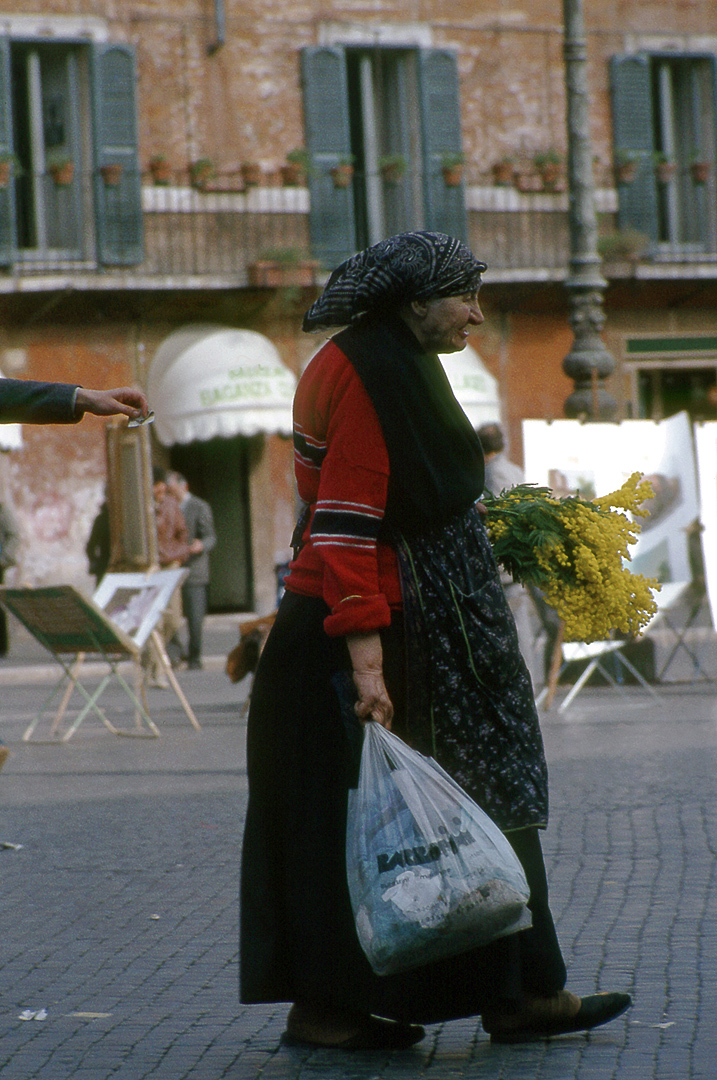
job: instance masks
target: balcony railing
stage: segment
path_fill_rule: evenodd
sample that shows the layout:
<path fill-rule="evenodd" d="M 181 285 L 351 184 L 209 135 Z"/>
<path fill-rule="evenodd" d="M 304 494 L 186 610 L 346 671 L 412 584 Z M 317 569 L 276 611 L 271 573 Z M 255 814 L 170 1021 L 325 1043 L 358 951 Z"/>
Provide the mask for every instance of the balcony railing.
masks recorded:
<path fill-rule="evenodd" d="M 0 278 L 0 290 L 44 288 L 45 279 L 71 278 L 77 287 L 241 287 L 255 283 L 252 269 L 258 261 L 272 258 L 285 261 L 310 255 L 309 190 L 305 187 L 281 187 L 277 182 L 244 188 L 238 177 L 223 178 L 198 190 L 185 180 L 158 187 L 129 174 L 110 184 L 98 174 L 79 176 L 62 185 L 49 176 L 17 178 L 0 196 L 0 211 L 10 223 Z M 526 191 L 490 185 L 489 178 L 475 174 L 467 176 L 463 188 L 471 247 L 489 266 L 493 280 L 561 280 L 565 275 L 569 257 L 568 205 L 565 190 Z M 633 261 L 630 271 L 644 277 L 674 276 L 676 266 L 688 274 L 702 261 L 702 275 L 717 276 L 717 253 L 714 244 L 658 245 L 639 266 Z M 596 192 L 601 231 L 615 230 L 617 194 L 609 186 Z M 320 280 L 329 267 L 316 272 Z"/>

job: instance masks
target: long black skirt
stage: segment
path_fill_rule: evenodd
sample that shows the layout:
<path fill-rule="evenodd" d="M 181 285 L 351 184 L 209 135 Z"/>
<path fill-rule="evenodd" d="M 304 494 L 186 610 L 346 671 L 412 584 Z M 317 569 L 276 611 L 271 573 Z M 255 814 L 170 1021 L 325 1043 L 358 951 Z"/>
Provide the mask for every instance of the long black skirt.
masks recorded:
<path fill-rule="evenodd" d="M 345 640 L 326 637 L 322 623 L 329 611 L 323 601 L 286 593 L 264 650 L 253 686 L 248 729 L 249 802 L 243 850 L 241 900 L 241 1000 L 245 1003 L 304 1001 L 369 1012 L 402 1021 L 431 1023 L 478 1014 L 489 1007 L 517 1005 L 524 994 L 553 994 L 565 984 L 565 971 L 547 901 L 547 884 L 537 828 L 522 829 L 509 836 L 525 869 L 531 891 L 532 928 L 453 958 L 396 975 L 378 976 L 371 970 L 356 936 L 346 880 L 345 845 L 348 788 L 356 783 L 356 740 L 340 706 L 336 675 L 351 671 Z M 383 637 L 388 689 L 400 714 L 403 661 L 399 620 Z M 399 714 L 393 729 L 402 734 Z"/>

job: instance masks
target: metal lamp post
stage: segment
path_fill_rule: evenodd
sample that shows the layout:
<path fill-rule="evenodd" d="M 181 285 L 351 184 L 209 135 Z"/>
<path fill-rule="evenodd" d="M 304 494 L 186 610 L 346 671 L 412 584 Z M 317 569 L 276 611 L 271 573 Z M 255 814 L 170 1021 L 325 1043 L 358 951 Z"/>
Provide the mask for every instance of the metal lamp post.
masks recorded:
<path fill-rule="evenodd" d="M 563 0 L 564 18 L 564 47 L 567 113 L 567 157 L 570 245 L 569 273 L 566 283 L 569 300 L 569 321 L 574 333 L 573 344 L 562 365 L 565 372 L 575 382 L 575 388 L 564 403 L 565 416 L 602 420 L 614 418 L 618 404 L 604 387 L 604 380 L 614 371 L 615 361 L 600 337 L 604 323 L 603 296 L 607 284 L 600 272 L 600 259 L 597 252 L 597 229 L 591 143 L 583 0 Z"/>

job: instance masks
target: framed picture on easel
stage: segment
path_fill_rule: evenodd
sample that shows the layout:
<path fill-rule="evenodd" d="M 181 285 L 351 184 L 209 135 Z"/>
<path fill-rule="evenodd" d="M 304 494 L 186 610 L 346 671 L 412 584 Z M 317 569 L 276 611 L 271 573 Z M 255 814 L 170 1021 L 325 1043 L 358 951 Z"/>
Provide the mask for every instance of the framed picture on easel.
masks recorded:
<path fill-rule="evenodd" d="M 133 641 L 140 650 L 145 645 L 176 588 L 186 576 L 187 570 L 180 568 L 148 573 L 107 573 L 93 596 L 93 601 L 116 626 Z"/>
<path fill-rule="evenodd" d="M 700 513 L 691 426 L 687 414 L 683 412 L 660 421 L 628 420 L 612 423 L 584 423 L 574 420 L 523 420 L 526 479 L 547 486 L 559 497 L 579 493 L 586 499 L 604 495 L 618 488 L 635 471 L 642 473 L 653 485 L 654 497 L 643 506 L 649 515 L 640 521 L 641 530 L 631 554 L 631 570 L 666 582 L 691 581 L 688 535 Z"/>
<path fill-rule="evenodd" d="M 144 426 L 130 428 L 120 423 L 107 425 L 106 432 L 107 470 L 108 475 L 107 494 L 110 522 L 110 570 L 122 572 L 139 571 L 158 567 L 158 557 L 152 481 L 152 464 L 149 429 Z"/>

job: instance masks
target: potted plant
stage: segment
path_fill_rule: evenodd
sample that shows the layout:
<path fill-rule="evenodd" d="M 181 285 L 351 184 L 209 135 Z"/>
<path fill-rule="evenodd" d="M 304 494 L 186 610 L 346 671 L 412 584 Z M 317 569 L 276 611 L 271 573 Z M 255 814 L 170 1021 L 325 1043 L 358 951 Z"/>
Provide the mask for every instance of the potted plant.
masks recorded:
<path fill-rule="evenodd" d="M 554 149 L 552 148 L 545 151 L 537 153 L 533 159 L 533 163 L 542 180 L 544 188 L 548 190 L 554 190 L 561 175 L 563 157 Z"/>
<path fill-rule="evenodd" d="M 621 229 L 598 238 L 597 245 L 598 253 L 605 262 L 611 263 L 620 262 L 634 264 L 640 260 L 649 246 L 650 240 L 648 236 L 634 229 Z"/>
<path fill-rule="evenodd" d="M 708 180 L 711 170 L 711 164 L 700 151 L 695 151 L 690 162 L 690 171 L 694 185 L 704 185 Z"/>
<path fill-rule="evenodd" d="M 677 170 L 677 164 L 675 160 L 663 152 L 658 152 L 653 157 L 654 168 L 657 181 L 662 184 L 668 184 L 674 177 Z"/>
<path fill-rule="evenodd" d="M 318 261 L 308 258 L 304 252 L 295 248 L 268 249 L 253 263 L 248 266 L 248 284 L 254 287 L 304 287 L 313 285 L 319 265 Z"/>
<path fill-rule="evenodd" d="M 153 183 L 157 186 L 168 186 L 172 178 L 172 170 L 170 164 L 167 159 L 163 154 L 155 154 L 150 159 L 148 165 L 152 177 Z"/>
<path fill-rule="evenodd" d="M 70 157 L 59 155 L 48 157 L 46 164 L 47 170 L 51 176 L 56 186 L 63 187 L 71 185 L 74 177 L 74 162 Z"/>
<path fill-rule="evenodd" d="M 516 189 L 523 193 L 534 193 L 543 191 L 544 187 L 544 183 L 540 174 L 530 165 L 523 164 L 516 167 L 513 173 L 513 183 Z"/>
<path fill-rule="evenodd" d="M 613 161 L 615 177 L 618 184 L 629 184 L 633 182 L 636 176 L 640 158 L 639 153 L 623 149 L 619 149 L 615 151 Z"/>
<path fill-rule="evenodd" d="M 262 177 L 262 169 L 260 163 L 251 161 L 252 162 L 243 162 L 240 167 L 240 170 L 244 186 L 247 187 L 260 186 Z"/>
<path fill-rule="evenodd" d="M 505 156 L 493 164 L 491 168 L 494 184 L 497 186 L 511 186 L 513 182 L 513 178 L 515 170 L 515 161 L 513 157 L 509 156 Z"/>
<path fill-rule="evenodd" d="M 20 171 L 19 163 L 14 154 L 0 154 L 0 187 L 7 187 L 13 174 L 17 176 Z"/>
<path fill-rule="evenodd" d="M 199 190 L 205 190 L 207 185 L 215 175 L 215 167 L 213 161 L 208 158 L 201 158 L 192 162 L 189 167 L 191 184 L 195 188 Z"/>
<path fill-rule="evenodd" d="M 305 148 L 299 147 L 290 151 L 286 156 L 286 163 L 280 168 L 282 183 L 285 186 L 299 186 L 305 183 L 309 169 L 310 161 L 310 156 L 308 152 Z"/>
<path fill-rule="evenodd" d="M 441 163 L 441 169 L 445 185 L 448 187 L 459 187 L 462 181 L 465 158 L 463 154 L 459 152 L 447 153 L 442 154 Z"/>
<path fill-rule="evenodd" d="M 335 188 L 347 188 L 350 186 L 354 172 L 354 158 L 352 155 L 341 159 L 330 170 L 330 174 Z"/>
<path fill-rule="evenodd" d="M 99 170 L 103 179 L 105 186 L 110 187 L 115 187 L 119 186 L 123 170 L 123 163 L 108 163 L 101 166 Z"/>
<path fill-rule="evenodd" d="M 385 183 L 391 186 L 399 184 L 402 180 L 407 168 L 406 158 L 399 154 L 392 154 L 380 157 L 378 163 L 378 167 Z"/>

